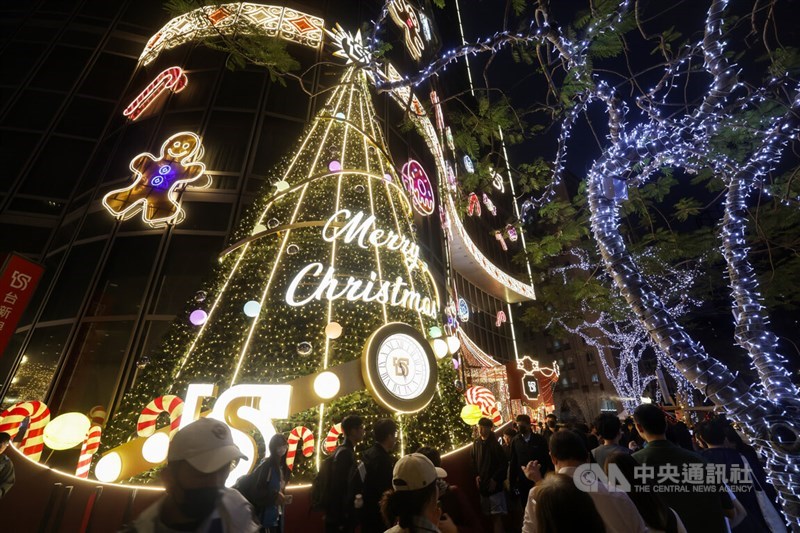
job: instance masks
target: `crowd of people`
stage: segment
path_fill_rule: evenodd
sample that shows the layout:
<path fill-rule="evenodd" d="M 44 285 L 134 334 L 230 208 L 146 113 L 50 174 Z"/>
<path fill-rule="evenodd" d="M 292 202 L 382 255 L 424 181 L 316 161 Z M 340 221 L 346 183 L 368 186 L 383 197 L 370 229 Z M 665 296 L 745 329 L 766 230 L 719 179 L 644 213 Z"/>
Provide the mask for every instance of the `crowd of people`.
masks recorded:
<path fill-rule="evenodd" d="M 544 424 L 534 423 L 528 415 L 521 414 L 497 436 L 491 419 L 481 418 L 471 450 L 471 472 L 467 479 L 474 479 L 474 490 L 449 484 L 438 450 L 425 446 L 396 460 L 397 426 L 393 419 L 379 419 L 372 427 L 373 446 L 363 449 L 366 425 L 358 415 L 349 415 L 342 420 L 343 441 L 323 463 L 312 490 L 313 509 L 324 513 L 325 532 L 356 533 L 468 532 L 477 531 L 537 533 L 585 532 L 631 533 L 644 532 L 744 532 L 783 531 L 774 492 L 755 453 L 724 417 L 713 417 L 695 425 L 692 431 L 682 422 L 671 420 L 657 405 L 643 404 L 625 421 L 612 414 L 602 414 L 591 424 L 560 424 L 555 415 L 548 415 Z M 193 531 L 208 532 L 285 531 L 285 507 L 292 499 L 285 491 L 290 472 L 286 467 L 287 439 L 278 433 L 268 442 L 270 456 L 231 489 L 223 488 L 232 462 L 242 457 L 225 423 L 202 418 L 176 433 L 169 450 L 168 461 L 161 474 L 167 493 L 124 531 L 151 532 Z"/>

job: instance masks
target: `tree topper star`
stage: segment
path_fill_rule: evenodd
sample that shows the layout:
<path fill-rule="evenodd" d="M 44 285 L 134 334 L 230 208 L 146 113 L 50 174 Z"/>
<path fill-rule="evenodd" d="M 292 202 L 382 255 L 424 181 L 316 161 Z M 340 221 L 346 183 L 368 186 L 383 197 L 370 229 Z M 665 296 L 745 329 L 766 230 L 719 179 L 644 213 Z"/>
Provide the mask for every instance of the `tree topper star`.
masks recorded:
<path fill-rule="evenodd" d="M 347 64 L 356 64 L 360 66 L 366 66 L 370 65 L 372 58 L 371 54 L 367 47 L 364 45 L 360 29 L 354 35 L 346 31 L 336 22 L 336 26 L 331 30 L 325 30 L 328 35 L 332 38 L 339 49 L 335 51 L 333 55 L 347 60 Z"/>

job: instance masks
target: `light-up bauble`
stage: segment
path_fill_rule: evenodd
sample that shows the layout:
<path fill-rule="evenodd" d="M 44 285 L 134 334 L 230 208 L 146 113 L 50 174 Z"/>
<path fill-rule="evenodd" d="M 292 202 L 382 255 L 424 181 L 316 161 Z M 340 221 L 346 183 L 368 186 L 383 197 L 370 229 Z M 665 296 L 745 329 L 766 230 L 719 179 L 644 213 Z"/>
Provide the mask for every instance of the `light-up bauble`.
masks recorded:
<path fill-rule="evenodd" d="M 342 327 L 339 323 L 335 322 L 330 322 L 325 329 L 325 335 L 330 339 L 336 339 L 340 337 L 342 333 Z"/>
<path fill-rule="evenodd" d="M 445 339 L 448 347 L 449 354 L 454 354 L 460 349 L 461 343 L 457 336 L 449 336 Z"/>
<path fill-rule="evenodd" d="M 429 336 L 432 338 L 438 338 L 442 336 L 442 331 L 440 327 L 438 326 L 431 326 L 428 331 Z"/>
<path fill-rule="evenodd" d="M 261 304 L 254 300 L 246 302 L 243 308 L 245 315 L 252 318 L 258 316 L 261 310 Z"/>
<path fill-rule="evenodd" d="M 99 481 L 111 483 L 118 479 L 122 469 L 122 461 L 120 455 L 116 452 L 111 452 L 101 458 L 96 464 L 94 472 L 95 476 Z"/>
<path fill-rule="evenodd" d="M 467 424 L 471 426 L 477 425 L 480 420 L 483 416 L 481 409 L 478 405 L 465 405 L 462 409 L 460 415 L 462 420 Z"/>
<path fill-rule="evenodd" d="M 383 326 L 374 332 L 366 342 L 362 356 L 362 375 L 367 386 L 375 399 L 386 408 L 399 413 L 413 413 L 422 409 L 430 403 L 436 391 L 438 376 L 438 367 L 432 350 L 422 333 L 405 323 L 391 323 Z"/>
<path fill-rule="evenodd" d="M 201 309 L 198 309 L 191 312 L 189 316 L 189 320 L 192 325 L 198 326 L 202 325 L 208 320 L 208 315 L 206 311 Z"/>
<path fill-rule="evenodd" d="M 44 427 L 43 434 L 44 445 L 53 450 L 66 450 L 77 446 L 83 442 L 91 425 L 90 419 L 85 415 L 81 413 L 72 412 L 63 414 L 53 419 Z"/>
<path fill-rule="evenodd" d="M 448 346 L 446 341 L 440 338 L 432 340 L 432 348 L 436 357 L 440 359 L 444 357 L 448 354 Z"/>
<path fill-rule="evenodd" d="M 145 460 L 153 464 L 159 464 L 166 460 L 170 442 L 169 435 L 163 432 L 157 432 L 147 438 L 142 447 L 142 455 Z"/>
<path fill-rule="evenodd" d="M 464 322 L 468 322 L 470 316 L 469 307 L 467 303 L 464 299 L 460 297 L 458 301 L 458 317 L 460 321 Z"/>
<path fill-rule="evenodd" d="M 142 220 L 153 227 L 161 227 L 167 224 L 180 222 L 185 216 L 180 204 L 178 192 L 205 174 L 205 164 L 196 161 L 204 152 L 199 136 L 191 132 L 182 132 L 171 136 L 163 144 L 159 155 L 155 156 L 149 153 L 141 153 L 131 160 L 130 167 L 134 174 L 134 182 L 125 188 L 112 190 L 103 197 L 102 204 L 110 213 L 121 220 L 125 220 L 137 215 L 141 211 Z"/>
<path fill-rule="evenodd" d="M 251 232 L 251 235 L 255 235 L 265 231 L 268 229 L 262 224 L 256 224 Z"/>
<path fill-rule="evenodd" d="M 346 117 L 346 115 L 342 112 L 338 112 L 335 114 L 335 118 L 340 121 L 345 119 Z"/>
<path fill-rule="evenodd" d="M 340 161 L 336 160 L 333 160 L 329 162 L 328 167 L 329 171 L 333 172 L 337 172 L 341 171 L 342 167 Z"/>
<path fill-rule="evenodd" d="M 309 355 L 312 351 L 313 347 L 312 347 L 311 343 L 307 342 L 308 341 L 304 341 L 297 344 L 297 350 L 298 354 L 303 355 Z"/>
<path fill-rule="evenodd" d="M 435 199 L 433 188 L 426 172 L 419 162 L 410 159 L 401 169 L 401 175 L 404 186 L 411 196 L 413 205 L 420 215 L 427 216 L 433 213 L 435 208 Z"/>
<path fill-rule="evenodd" d="M 277 192 L 287 191 L 290 187 L 289 183 L 284 180 L 280 180 L 273 184 L 276 188 Z"/>
<path fill-rule="evenodd" d="M 458 369 L 460 365 L 458 360 L 457 358 L 453 358 L 452 361 L 453 366 L 456 370 Z"/>
<path fill-rule="evenodd" d="M 474 173 L 475 169 L 472 160 L 469 156 L 470 155 L 464 155 L 462 159 L 463 165 L 466 171 L 470 173 Z"/>
<path fill-rule="evenodd" d="M 315 379 L 313 385 L 315 393 L 322 399 L 331 399 L 340 391 L 340 381 L 337 375 L 329 371 L 323 371 Z"/>

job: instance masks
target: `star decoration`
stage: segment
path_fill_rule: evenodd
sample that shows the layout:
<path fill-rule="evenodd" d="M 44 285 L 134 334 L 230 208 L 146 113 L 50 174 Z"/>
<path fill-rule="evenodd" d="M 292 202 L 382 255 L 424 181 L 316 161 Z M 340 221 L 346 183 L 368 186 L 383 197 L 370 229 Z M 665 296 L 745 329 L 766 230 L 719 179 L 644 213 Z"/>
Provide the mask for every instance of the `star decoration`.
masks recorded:
<path fill-rule="evenodd" d="M 325 30 L 327 34 L 331 37 L 339 49 L 334 52 L 333 55 L 347 60 L 346 64 L 356 64 L 360 66 L 366 66 L 370 65 L 372 58 L 370 52 L 364 44 L 360 29 L 354 35 L 346 31 L 337 23 L 333 30 Z"/>
<path fill-rule="evenodd" d="M 517 369 L 522 370 L 528 375 L 532 374 L 539 369 L 539 361 L 532 359 L 530 356 L 526 355 L 516 360 L 517 365 Z"/>

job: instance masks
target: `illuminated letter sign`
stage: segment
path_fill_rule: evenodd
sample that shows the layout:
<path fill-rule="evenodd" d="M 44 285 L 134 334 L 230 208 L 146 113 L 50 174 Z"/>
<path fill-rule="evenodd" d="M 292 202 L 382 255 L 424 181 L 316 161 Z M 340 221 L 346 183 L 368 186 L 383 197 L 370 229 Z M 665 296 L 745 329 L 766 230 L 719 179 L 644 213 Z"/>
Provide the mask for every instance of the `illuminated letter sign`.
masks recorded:
<path fill-rule="evenodd" d="M 104 196 L 102 202 L 105 208 L 116 217 L 125 220 L 134 216 L 141 210 L 143 220 L 155 228 L 171 223 L 180 223 L 183 219 L 184 213 L 177 198 L 177 191 L 200 178 L 205 173 L 205 164 L 194 161 L 203 154 L 203 148 L 198 136 L 190 132 L 183 132 L 171 136 L 162 146 L 158 157 L 145 153 L 140 154 L 131 161 L 130 167 L 136 176 L 134 182 L 126 188 L 111 191 Z"/>
<path fill-rule="evenodd" d="M 131 103 L 123 112 L 123 115 L 134 121 L 166 90 L 170 90 L 177 93 L 184 89 L 188 81 L 186 76 L 180 67 L 175 66 L 167 69 L 160 73 Z"/>
<path fill-rule="evenodd" d="M 418 61 L 421 57 L 421 53 L 426 48 L 422 38 L 420 24 L 416 9 L 409 4 L 407 0 L 391 0 L 388 4 L 388 8 L 390 16 L 397 26 L 403 29 L 406 46 L 412 58 Z"/>
<path fill-rule="evenodd" d="M 432 214 L 435 208 L 435 199 L 432 186 L 427 174 L 421 165 L 416 160 L 410 160 L 401 168 L 401 176 L 405 187 L 412 197 L 412 202 L 418 213 L 424 216 Z"/>
<path fill-rule="evenodd" d="M 527 399 L 532 400 L 537 400 L 539 395 L 539 390 L 538 377 L 531 375 L 525 375 L 522 380 L 524 393 Z"/>

